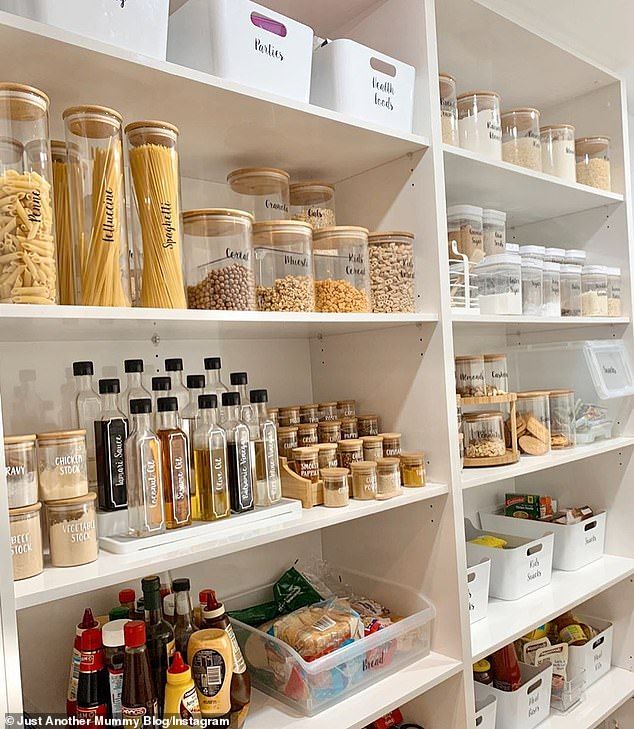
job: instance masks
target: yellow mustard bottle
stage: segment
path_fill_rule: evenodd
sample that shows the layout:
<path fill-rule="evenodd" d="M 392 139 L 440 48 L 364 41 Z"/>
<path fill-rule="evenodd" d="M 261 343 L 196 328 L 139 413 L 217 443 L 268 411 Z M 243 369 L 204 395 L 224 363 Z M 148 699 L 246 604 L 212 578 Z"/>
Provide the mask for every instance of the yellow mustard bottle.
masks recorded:
<path fill-rule="evenodd" d="M 190 668 L 183 659 L 180 652 L 175 652 L 171 665 L 167 672 L 167 681 L 165 690 L 164 709 L 164 718 L 168 720 L 170 725 L 182 726 L 182 720 L 189 719 L 201 719 L 201 713 L 196 689 Z"/>
<path fill-rule="evenodd" d="M 203 718 L 213 718 L 228 717 L 231 709 L 231 696 L 230 691 L 233 674 L 233 655 L 231 641 L 226 631 L 218 629 L 205 629 L 193 633 L 188 643 L 188 661 L 191 667 L 193 679 L 197 692 L 201 711 Z"/>

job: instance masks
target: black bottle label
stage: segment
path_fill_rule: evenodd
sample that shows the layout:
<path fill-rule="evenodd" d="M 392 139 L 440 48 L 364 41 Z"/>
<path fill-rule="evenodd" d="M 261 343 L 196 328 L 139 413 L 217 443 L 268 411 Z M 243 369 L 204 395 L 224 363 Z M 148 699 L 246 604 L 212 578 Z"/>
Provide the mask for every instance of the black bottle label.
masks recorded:
<path fill-rule="evenodd" d="M 95 433 L 96 457 L 99 505 L 100 510 L 111 511 L 125 508 L 127 504 L 127 491 L 124 452 L 124 444 L 128 434 L 128 419 L 113 419 L 105 421 L 94 421 Z"/>
<path fill-rule="evenodd" d="M 251 459 L 251 452 L 248 427 L 241 424 L 236 427 L 234 432 L 235 440 L 228 444 L 229 476 L 231 507 L 235 514 L 254 509 L 254 500 Z"/>

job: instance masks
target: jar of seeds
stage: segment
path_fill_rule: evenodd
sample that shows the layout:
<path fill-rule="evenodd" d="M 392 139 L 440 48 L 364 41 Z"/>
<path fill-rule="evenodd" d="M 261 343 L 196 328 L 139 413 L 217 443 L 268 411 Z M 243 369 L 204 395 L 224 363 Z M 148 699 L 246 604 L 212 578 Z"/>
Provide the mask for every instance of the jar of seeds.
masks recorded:
<path fill-rule="evenodd" d="M 376 461 L 380 458 L 384 457 L 383 448 L 383 435 L 372 435 L 370 436 L 365 436 L 361 437 L 363 445 L 363 456 L 365 461 Z"/>
<path fill-rule="evenodd" d="M 315 229 L 336 226 L 335 207 L 335 189 L 333 185 L 321 182 L 301 182 L 290 185 L 290 200 L 292 219 L 308 223 Z"/>
<path fill-rule="evenodd" d="M 369 251 L 372 306 L 374 312 L 383 313 L 414 312 L 415 283 L 414 270 L 414 254 L 413 250 L 414 234 L 407 232 L 392 232 L 378 233 L 369 234 Z"/>
<path fill-rule="evenodd" d="M 377 486 L 377 463 L 370 461 L 358 461 L 352 463 L 350 467 L 352 476 L 352 494 L 354 499 L 361 500 L 373 500 L 376 498 Z"/>
<path fill-rule="evenodd" d="M 345 417 L 341 419 L 341 439 L 343 440 L 358 439 L 357 417 Z"/>
<path fill-rule="evenodd" d="M 323 421 L 318 424 L 318 437 L 320 443 L 338 443 L 341 439 L 341 421 L 337 420 L 333 421 Z"/>

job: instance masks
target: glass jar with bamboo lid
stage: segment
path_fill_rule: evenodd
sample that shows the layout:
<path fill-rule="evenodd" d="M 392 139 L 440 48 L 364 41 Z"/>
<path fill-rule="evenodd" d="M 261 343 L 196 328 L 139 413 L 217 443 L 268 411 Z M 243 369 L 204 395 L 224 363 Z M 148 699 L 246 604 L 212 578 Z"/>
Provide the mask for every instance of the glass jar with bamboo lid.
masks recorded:
<path fill-rule="evenodd" d="M 125 307 L 131 305 L 131 288 L 125 202 L 122 116 L 115 110 L 98 106 L 77 106 L 66 109 L 63 114 L 68 153 L 74 276 L 76 288 L 75 303 L 87 306 Z"/>
<path fill-rule="evenodd" d="M 53 203 L 53 180 L 49 139 L 48 119 L 49 99 L 43 92 L 33 87 L 12 83 L 0 83 L 0 207 L 0 303 L 39 304 L 57 304 L 57 271 Z"/>
<path fill-rule="evenodd" d="M 409 488 L 415 488 L 422 487 L 426 484 L 425 456 L 423 452 L 404 452 L 400 454 L 400 462 L 401 478 L 403 486 Z"/>
<path fill-rule="evenodd" d="M 57 242 L 57 256 L 59 287 L 59 303 L 63 305 L 72 305 L 76 304 L 75 295 L 75 283 L 73 265 L 73 252 L 71 218 L 71 210 L 68 175 L 69 163 L 66 142 L 59 140 L 51 140 L 51 150 L 53 181 L 56 238 Z"/>
<path fill-rule="evenodd" d="M 365 461 L 376 461 L 380 458 L 384 457 L 383 448 L 383 435 L 367 435 L 361 437 L 363 445 L 363 456 Z"/>
<path fill-rule="evenodd" d="M 170 123 L 160 121 L 138 121 L 130 124 L 125 128 L 130 164 L 130 175 L 135 201 L 133 219 L 135 300 L 142 307 L 177 309 L 187 309 L 183 268 L 183 252 L 181 215 L 180 171 L 178 147 L 179 129 Z"/>
<path fill-rule="evenodd" d="M 377 464 L 373 461 L 357 461 L 350 463 L 352 487 L 352 495 L 354 499 L 361 500 L 375 500 L 377 491 Z"/>
<path fill-rule="evenodd" d="M 309 223 L 315 229 L 336 226 L 335 207 L 335 190 L 334 185 L 322 182 L 301 182 L 290 185 L 290 200 L 292 219 Z"/>
<path fill-rule="evenodd" d="M 317 424 L 319 421 L 319 405 L 316 403 L 311 403 L 300 406 L 300 417 L 301 423 L 308 424 Z"/>
<path fill-rule="evenodd" d="M 227 181 L 232 191 L 236 194 L 239 208 L 253 213 L 256 221 L 279 220 L 289 219 L 289 189 L 290 175 L 283 170 L 263 167 L 251 167 L 232 171 L 227 177 Z"/>

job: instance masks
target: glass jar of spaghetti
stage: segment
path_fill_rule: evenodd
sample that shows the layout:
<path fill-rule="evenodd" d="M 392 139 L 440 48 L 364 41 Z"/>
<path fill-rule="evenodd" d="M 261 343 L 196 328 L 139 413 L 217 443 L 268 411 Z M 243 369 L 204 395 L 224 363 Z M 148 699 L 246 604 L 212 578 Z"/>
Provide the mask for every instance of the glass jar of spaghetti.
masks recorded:
<path fill-rule="evenodd" d="M 409 453 L 401 453 L 400 458 L 400 463 L 401 477 L 403 486 L 410 488 L 415 488 L 424 486 L 426 482 L 425 461 L 424 453 L 420 452 L 411 452 Z"/>
<path fill-rule="evenodd" d="M 298 427 L 298 439 L 299 447 L 304 447 L 317 445 L 319 441 L 318 436 L 318 423 L 301 423 Z"/>
<path fill-rule="evenodd" d="M 345 417 L 341 419 L 341 434 L 342 440 L 358 439 L 357 417 Z"/>
<path fill-rule="evenodd" d="M 255 281 L 253 269 L 252 234 L 253 215 L 245 212 L 227 209 L 202 209 L 186 211 L 183 215 L 184 237 L 184 256 L 186 264 L 186 275 L 188 307 L 192 309 L 237 310 L 255 310 Z"/>
<path fill-rule="evenodd" d="M 235 170 L 228 175 L 227 181 L 231 189 L 237 196 L 239 207 L 252 213 L 257 221 L 284 220 L 289 218 L 289 188 L 290 174 L 278 168 L 246 168 Z"/>
<path fill-rule="evenodd" d="M 318 446 L 319 453 L 318 451 L 319 468 L 321 469 L 337 467 L 338 463 L 337 454 L 337 443 L 320 443 Z"/>
<path fill-rule="evenodd" d="M 293 426 L 287 427 L 281 426 L 277 428 L 278 436 L 278 446 L 279 456 L 287 458 L 291 462 L 293 458 L 292 451 L 298 447 L 298 426 Z"/>
<path fill-rule="evenodd" d="M 337 420 L 333 421 L 323 421 L 318 424 L 318 435 L 320 443 L 338 443 L 341 439 L 341 421 Z"/>
<path fill-rule="evenodd" d="M 300 447 L 293 449 L 294 470 L 298 475 L 315 483 L 319 480 L 319 462 L 318 457 L 319 449 L 316 447 Z"/>
<path fill-rule="evenodd" d="M 77 106 L 66 109 L 63 114 L 67 144 L 70 181 L 71 225 L 73 233 L 73 264 L 77 288 L 76 301 L 80 305 L 114 307 L 131 306 L 131 288 L 125 202 L 122 116 L 110 108 L 95 106 Z"/>
<path fill-rule="evenodd" d="M 300 406 L 300 422 L 306 424 L 317 424 L 319 421 L 319 405 L 315 403 L 311 404 L 307 404 Z"/>
<path fill-rule="evenodd" d="M 41 304 L 55 304 L 57 300 L 57 271 L 53 205 L 53 178 L 49 145 L 48 117 L 49 99 L 43 92 L 31 87 L 13 83 L 0 83 L 0 215 L 0 303 Z"/>
<path fill-rule="evenodd" d="M 144 307 L 187 309 L 183 268 L 183 251 L 181 217 L 180 171 L 178 147 L 179 130 L 170 123 L 158 121 L 139 121 L 128 125 L 125 130 L 127 139 L 131 184 L 134 194 L 134 206 L 133 221 L 135 302 Z"/>
<path fill-rule="evenodd" d="M 357 417 L 358 425 L 358 433 L 360 437 L 379 434 L 379 420 L 377 415 L 371 414 L 369 415 L 361 415 Z"/>
<path fill-rule="evenodd" d="M 383 435 L 371 435 L 369 436 L 362 436 L 361 438 L 363 445 L 364 460 L 369 461 L 376 461 L 380 458 L 384 457 L 383 448 Z"/>
<path fill-rule="evenodd" d="M 376 462 L 370 461 L 358 461 L 351 463 L 352 487 L 352 494 L 354 499 L 361 500 L 373 500 L 376 498 L 377 486 L 377 466 Z"/>
<path fill-rule="evenodd" d="M 71 209 L 69 183 L 69 165 L 66 141 L 51 140 L 51 148 L 56 235 L 59 288 L 59 303 L 63 305 L 72 305 L 76 304 L 75 282 L 73 264 L 73 248 L 71 218 Z"/>
<path fill-rule="evenodd" d="M 401 453 L 401 433 L 383 433 L 383 452 L 385 457 L 399 457 Z"/>
<path fill-rule="evenodd" d="M 379 500 L 385 500 L 396 496 L 402 493 L 400 470 L 400 462 L 399 458 L 382 458 L 377 461 L 377 493 L 376 498 Z"/>
<path fill-rule="evenodd" d="M 349 470 L 346 468 L 335 468 L 324 468 L 321 473 L 323 480 L 323 498 L 325 507 L 346 507 L 349 503 L 349 491 L 348 478 Z"/>

